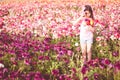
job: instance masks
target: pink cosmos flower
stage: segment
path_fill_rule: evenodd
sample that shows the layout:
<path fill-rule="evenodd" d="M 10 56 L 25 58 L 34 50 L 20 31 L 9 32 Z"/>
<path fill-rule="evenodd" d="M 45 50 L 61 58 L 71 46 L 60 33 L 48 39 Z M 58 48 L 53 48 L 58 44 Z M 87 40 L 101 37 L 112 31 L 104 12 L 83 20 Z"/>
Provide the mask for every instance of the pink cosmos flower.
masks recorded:
<path fill-rule="evenodd" d="M 73 52 L 71 50 L 67 50 L 67 55 L 72 56 Z"/>
<path fill-rule="evenodd" d="M 100 41 L 104 38 L 99 36 L 98 36 L 96 39 L 96 41 Z"/>

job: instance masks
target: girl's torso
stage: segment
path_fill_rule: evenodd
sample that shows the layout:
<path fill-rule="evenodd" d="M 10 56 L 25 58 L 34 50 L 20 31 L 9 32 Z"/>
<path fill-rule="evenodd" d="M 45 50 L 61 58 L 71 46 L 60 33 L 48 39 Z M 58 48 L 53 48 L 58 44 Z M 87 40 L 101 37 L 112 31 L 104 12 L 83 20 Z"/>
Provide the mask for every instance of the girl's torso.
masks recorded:
<path fill-rule="evenodd" d="M 85 19 L 83 19 L 80 26 L 80 37 L 83 38 L 93 38 L 93 32 L 89 30 L 89 27 L 92 25 L 86 25 L 86 22 L 83 20 Z"/>

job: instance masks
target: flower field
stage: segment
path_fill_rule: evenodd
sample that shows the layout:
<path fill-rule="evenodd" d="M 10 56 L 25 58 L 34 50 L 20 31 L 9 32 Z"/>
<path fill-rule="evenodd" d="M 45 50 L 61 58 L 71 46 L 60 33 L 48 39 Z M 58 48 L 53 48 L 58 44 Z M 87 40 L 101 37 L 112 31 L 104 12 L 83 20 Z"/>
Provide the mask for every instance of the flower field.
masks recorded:
<path fill-rule="evenodd" d="M 73 1 L 75 0 L 53 1 L 48 0 L 34 1 L 30 0 L 30 2 L 19 2 L 19 0 L 15 3 L 9 2 L 9 0 L 5 2 L 1 0 L 0 5 L 0 80 L 120 80 L 120 6 L 120 0 L 111 0 L 108 2 L 99 2 L 99 0 L 96 0 L 96 2 L 93 0 L 82 2 L 79 0 Z M 95 20 L 95 26 L 94 41 L 92 49 L 92 60 L 88 62 L 84 65 L 82 64 L 81 53 L 79 38 L 79 24 L 77 27 L 72 26 L 72 22 L 77 19 L 80 15 L 81 11 L 83 5 L 88 3 L 92 6 L 94 14 Z"/>

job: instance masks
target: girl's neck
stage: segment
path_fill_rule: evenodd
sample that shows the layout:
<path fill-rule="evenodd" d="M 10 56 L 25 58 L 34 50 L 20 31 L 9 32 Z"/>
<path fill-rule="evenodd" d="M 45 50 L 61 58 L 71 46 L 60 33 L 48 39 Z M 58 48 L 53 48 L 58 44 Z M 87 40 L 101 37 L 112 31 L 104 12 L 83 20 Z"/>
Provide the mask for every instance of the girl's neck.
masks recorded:
<path fill-rule="evenodd" d="M 91 18 L 86 16 L 85 16 L 85 18 Z"/>

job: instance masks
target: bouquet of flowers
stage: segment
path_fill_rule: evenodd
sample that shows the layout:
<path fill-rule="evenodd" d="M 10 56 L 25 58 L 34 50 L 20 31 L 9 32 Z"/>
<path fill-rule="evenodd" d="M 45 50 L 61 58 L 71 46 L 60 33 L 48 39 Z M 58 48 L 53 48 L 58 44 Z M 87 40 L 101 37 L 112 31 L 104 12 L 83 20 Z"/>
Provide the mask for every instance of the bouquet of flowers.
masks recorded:
<path fill-rule="evenodd" d="M 86 18 L 85 21 L 87 25 L 93 25 L 94 24 L 93 20 Z"/>

